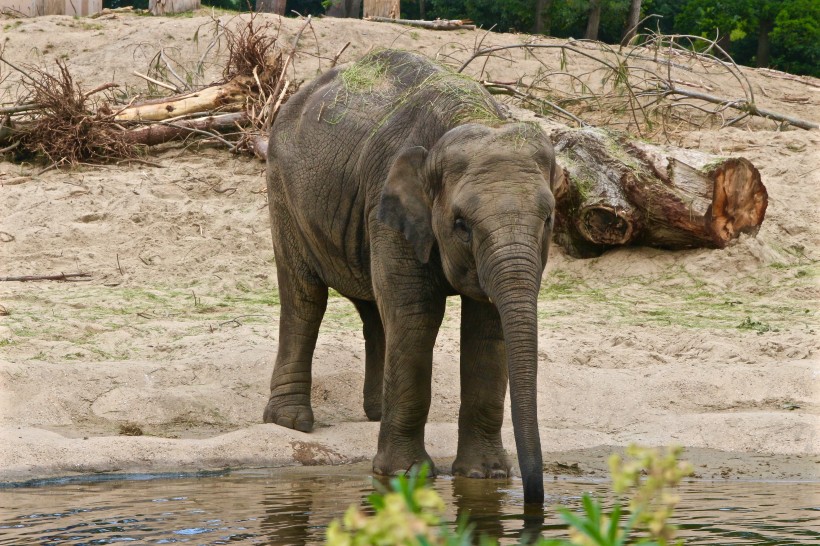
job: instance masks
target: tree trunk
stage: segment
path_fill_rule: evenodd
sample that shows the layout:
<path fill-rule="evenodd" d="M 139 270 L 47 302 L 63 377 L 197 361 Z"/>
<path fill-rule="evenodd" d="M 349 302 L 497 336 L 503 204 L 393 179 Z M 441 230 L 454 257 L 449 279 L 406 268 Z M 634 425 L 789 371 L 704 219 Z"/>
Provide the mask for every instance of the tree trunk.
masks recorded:
<path fill-rule="evenodd" d="M 536 0 L 535 23 L 534 33 L 539 34 L 544 34 L 549 35 L 551 31 L 551 18 L 550 13 L 552 4 L 552 0 Z"/>
<path fill-rule="evenodd" d="M 591 40 L 597 40 L 600 23 L 601 11 L 603 0 L 590 0 L 590 6 L 588 22 L 585 34 L 585 38 Z"/>
<path fill-rule="evenodd" d="M 627 45 L 635 36 L 640 19 L 641 7 L 641 0 L 630 0 L 630 5 L 626 22 L 624 35 L 621 41 L 622 45 Z"/>
<path fill-rule="evenodd" d="M 400 18 L 400 0 L 364 0 L 363 18 L 366 18 L 371 16 L 395 18 Z"/>
<path fill-rule="evenodd" d="M 272 13 L 280 15 L 284 15 L 286 10 L 286 0 L 256 0 L 256 11 L 259 12 Z"/>
<path fill-rule="evenodd" d="M 756 233 L 765 215 L 768 198 L 758 170 L 745 158 L 725 158 L 691 150 L 658 146 L 611 135 L 601 130 L 585 129 L 581 130 L 557 129 L 552 134 L 559 165 L 564 169 L 569 189 L 558 198 L 555 240 L 572 255 L 578 257 L 594 257 L 615 246 L 631 244 L 673 249 L 704 247 L 722 248 L 742 233 Z"/>
<path fill-rule="evenodd" d="M 426 7 L 425 0 L 419 0 L 419 19 L 424 20 L 426 19 Z"/>
<path fill-rule="evenodd" d="M 255 87 L 253 78 L 239 76 L 225 84 L 207 87 L 195 92 L 169 97 L 165 99 L 153 100 L 131 106 L 120 111 L 114 118 L 118 121 L 155 121 L 168 119 L 189 114 L 203 113 L 219 109 L 223 112 L 241 108 Z"/>
<path fill-rule="evenodd" d="M 362 0 L 333 0 L 333 2 L 327 9 L 326 16 L 342 18 L 358 18 L 360 13 Z"/>
<path fill-rule="evenodd" d="M 768 67 L 770 62 L 770 33 L 773 28 L 773 21 L 764 19 L 760 21 L 760 28 L 758 38 L 758 44 L 756 58 L 756 67 Z"/>
<path fill-rule="evenodd" d="M 200 0 L 149 0 L 149 11 L 154 15 L 163 15 L 195 10 L 200 8 Z"/>
<path fill-rule="evenodd" d="M 227 131 L 236 131 L 239 126 L 246 126 L 249 122 L 248 116 L 243 112 L 240 112 L 187 120 L 179 120 L 172 125 L 160 122 L 136 129 L 128 130 L 125 134 L 126 140 L 132 144 L 139 144 L 147 146 L 153 146 L 176 140 L 182 140 L 193 135 L 198 131 L 220 132 Z M 201 138 L 201 133 L 197 133 L 196 137 Z"/>

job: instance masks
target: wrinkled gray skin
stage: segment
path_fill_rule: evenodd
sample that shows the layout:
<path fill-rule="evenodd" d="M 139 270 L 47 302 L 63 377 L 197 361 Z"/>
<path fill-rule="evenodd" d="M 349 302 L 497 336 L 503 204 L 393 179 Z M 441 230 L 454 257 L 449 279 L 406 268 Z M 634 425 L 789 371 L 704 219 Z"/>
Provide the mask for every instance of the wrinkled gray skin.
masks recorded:
<path fill-rule="evenodd" d="M 448 296 L 461 295 L 461 401 L 455 474 L 476 477 L 506 477 L 510 469 L 500 438 L 505 394 L 509 378 L 515 436 L 527 503 L 543 503 L 542 461 L 537 420 L 537 298 L 551 235 L 556 170 L 553 150 L 544 132 L 528 124 L 507 122 L 491 97 L 478 85 L 414 54 L 392 50 L 371 54 L 353 66 L 333 69 L 303 88 L 284 105 L 272 129 L 268 159 L 268 192 L 281 304 L 279 347 L 264 421 L 303 431 L 312 430 L 311 361 L 330 286 L 351 300 L 361 315 L 366 345 L 364 408 L 369 419 L 382 421 L 373 471 L 382 475 L 403 472 L 415 463 L 431 460 L 424 447 L 424 430 L 430 403 L 433 348 Z"/>

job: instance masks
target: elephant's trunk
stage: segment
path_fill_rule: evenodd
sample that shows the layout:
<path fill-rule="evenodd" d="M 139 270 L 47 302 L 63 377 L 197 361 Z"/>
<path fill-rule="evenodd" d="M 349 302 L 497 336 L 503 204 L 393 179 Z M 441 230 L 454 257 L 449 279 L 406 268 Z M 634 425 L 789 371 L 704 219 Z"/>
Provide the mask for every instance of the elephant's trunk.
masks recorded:
<path fill-rule="evenodd" d="M 537 299 L 540 286 L 541 261 L 537 250 L 526 245 L 505 245 L 503 252 L 495 253 L 488 266 L 491 280 L 486 289 L 499 311 L 505 341 L 508 366 L 512 414 L 518 459 L 524 486 L 524 499 L 526 504 L 543 504 L 544 498 L 542 456 L 537 417 Z"/>

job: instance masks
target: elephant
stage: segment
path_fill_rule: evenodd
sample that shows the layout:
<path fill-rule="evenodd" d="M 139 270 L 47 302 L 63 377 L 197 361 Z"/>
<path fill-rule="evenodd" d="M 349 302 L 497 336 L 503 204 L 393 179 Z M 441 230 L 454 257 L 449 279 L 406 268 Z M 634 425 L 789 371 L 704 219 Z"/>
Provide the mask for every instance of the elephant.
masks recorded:
<path fill-rule="evenodd" d="M 365 350 L 364 411 L 370 420 L 381 420 L 373 471 L 389 476 L 430 458 L 424 447 L 424 430 L 430 405 L 433 348 L 449 296 L 461 296 L 460 402 L 457 453 L 452 473 L 472 477 L 507 477 L 511 469 L 500 438 L 505 397 L 509 381 L 513 426 L 526 504 L 543 503 L 542 459 L 537 417 L 537 299 L 549 249 L 555 204 L 553 193 L 560 177 L 549 137 L 536 124 L 511 121 L 489 93 L 475 81 L 413 52 L 383 49 L 363 56 L 358 62 L 328 70 L 294 94 L 282 107 L 271 129 L 267 160 L 267 190 L 280 299 L 279 344 L 263 420 L 304 432 L 312 430 L 311 387 L 312 359 L 330 288 L 352 301 L 362 320 Z"/>

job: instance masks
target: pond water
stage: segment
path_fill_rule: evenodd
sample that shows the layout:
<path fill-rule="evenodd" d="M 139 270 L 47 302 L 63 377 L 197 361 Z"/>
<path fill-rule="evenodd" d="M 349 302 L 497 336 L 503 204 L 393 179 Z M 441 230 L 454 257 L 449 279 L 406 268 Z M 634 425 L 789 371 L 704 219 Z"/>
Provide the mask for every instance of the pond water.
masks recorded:
<path fill-rule="evenodd" d="M 41 486 L 0 489 L 0 545 L 48 544 L 108 544 L 124 542 L 139 544 L 254 544 L 287 545 L 321 544 L 328 521 L 341 515 L 350 504 L 363 502 L 364 497 L 373 491 L 372 478 L 360 470 L 352 472 L 329 469 L 299 470 L 295 472 L 259 471 L 200 477 L 150 479 L 146 476 L 105 477 L 105 481 L 53 481 Z M 675 520 L 687 544 L 791 545 L 820 543 L 820 484 L 813 482 L 687 481 L 680 490 L 682 499 Z M 546 481 L 547 508 L 544 519 L 523 516 L 523 499 L 519 480 L 474 480 L 438 476 L 433 485 L 447 502 L 449 522 L 466 510 L 481 532 L 502 538 L 502 543 L 515 544 L 524 529 L 539 529 L 544 537 L 566 536 L 566 528 L 552 506 L 559 504 L 578 509 L 583 492 L 594 492 L 605 497 L 609 488 L 606 482 L 571 478 Z"/>

